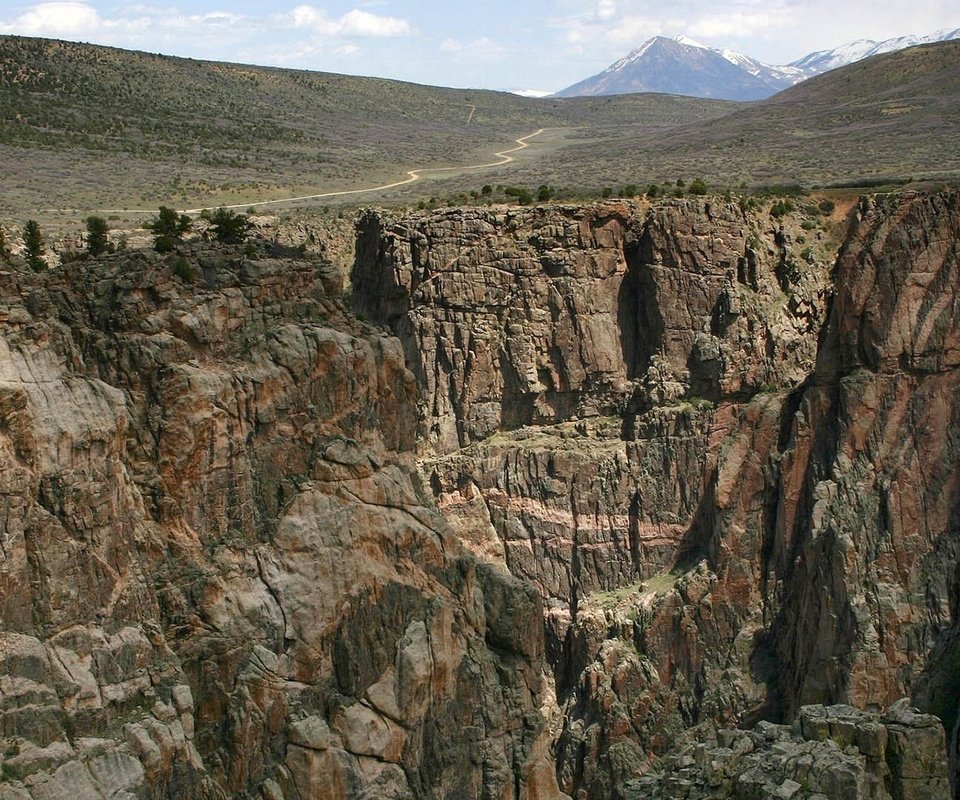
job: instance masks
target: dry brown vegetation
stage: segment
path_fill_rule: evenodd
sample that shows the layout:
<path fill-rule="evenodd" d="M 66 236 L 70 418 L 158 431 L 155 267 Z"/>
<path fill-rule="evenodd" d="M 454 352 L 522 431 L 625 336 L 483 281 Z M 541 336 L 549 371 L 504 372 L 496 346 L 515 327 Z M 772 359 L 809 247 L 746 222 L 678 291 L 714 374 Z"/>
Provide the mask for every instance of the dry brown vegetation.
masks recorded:
<path fill-rule="evenodd" d="M 402 179 L 408 169 L 484 163 L 518 137 L 546 128 L 513 163 L 499 167 L 453 170 L 388 192 L 351 196 L 343 202 L 483 201 L 482 185 L 498 187 L 486 200 L 504 199 L 503 188 L 549 186 L 556 197 L 596 196 L 605 188 L 703 178 L 713 192 L 746 184 L 863 185 L 957 177 L 960 166 L 960 41 L 934 45 L 878 57 L 809 81 L 759 104 L 743 104 L 659 95 L 534 100 L 497 92 L 437 88 L 377 79 L 207 62 L 41 39 L 0 36 L 0 163 L 3 169 L 0 221 L 12 224 L 29 216 L 54 224 L 82 220 L 90 210 L 125 218 L 113 209 L 153 211 L 159 206 L 213 207 L 373 186 Z"/>

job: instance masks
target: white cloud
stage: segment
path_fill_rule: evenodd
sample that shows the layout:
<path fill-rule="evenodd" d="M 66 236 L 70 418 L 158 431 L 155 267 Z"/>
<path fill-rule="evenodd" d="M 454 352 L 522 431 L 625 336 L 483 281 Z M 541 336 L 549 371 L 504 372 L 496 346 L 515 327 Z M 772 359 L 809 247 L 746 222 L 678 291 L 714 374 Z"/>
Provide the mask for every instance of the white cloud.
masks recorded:
<path fill-rule="evenodd" d="M 77 36 L 96 29 L 100 23 L 96 9 L 85 2 L 47 2 L 35 6 L 10 23 L 0 26 L 0 30 L 23 35 L 43 35 L 55 37 Z"/>
<path fill-rule="evenodd" d="M 694 36 L 713 37 L 747 37 L 766 33 L 773 34 L 780 29 L 789 28 L 796 24 L 793 15 L 786 9 L 773 8 L 769 11 L 750 13 L 737 12 L 722 14 L 708 14 L 694 20 L 685 29 Z"/>
<path fill-rule="evenodd" d="M 643 16 L 626 16 L 619 19 L 616 25 L 610 28 L 606 33 L 606 38 L 613 43 L 632 49 L 648 39 L 664 33 L 663 24 L 659 21 Z"/>
<path fill-rule="evenodd" d="M 548 96 L 552 94 L 552 91 L 537 89 L 517 89 L 515 90 L 511 90 L 511 93 L 520 96 L 530 98 L 540 98 Z"/>
<path fill-rule="evenodd" d="M 164 9 L 148 6 L 126 7 L 127 17 L 103 18 L 88 2 L 41 2 L 10 23 L 0 23 L 0 31 L 24 35 L 38 35 L 59 38 L 82 38 L 103 43 L 131 46 L 148 43 L 180 42 L 191 39 L 204 40 L 214 28 L 219 38 L 228 34 L 244 34 L 249 31 L 251 18 L 225 11 L 214 11 L 198 14 L 184 14 L 173 8 Z"/>
<path fill-rule="evenodd" d="M 299 5 L 290 12 L 290 19 L 296 27 L 309 28 L 319 34 L 327 36 L 349 36 L 383 38 L 406 36 L 413 34 L 413 29 L 409 22 L 399 18 L 374 14 L 360 9 L 354 9 L 338 18 L 331 18 L 325 10 L 309 5 Z"/>
<path fill-rule="evenodd" d="M 596 18 L 602 20 L 611 19 L 616 16 L 616 3 L 612 0 L 599 0 L 596 9 Z"/>
<path fill-rule="evenodd" d="M 191 19 L 198 20 L 201 24 L 230 26 L 244 22 L 245 18 L 243 16 L 221 11 L 216 11 L 205 14 L 191 17 Z"/>
<path fill-rule="evenodd" d="M 440 52 L 450 54 L 465 54 L 472 58 L 493 57 L 498 58 L 506 53 L 505 47 L 487 37 L 482 37 L 468 42 L 452 38 L 444 39 L 439 46 Z"/>
<path fill-rule="evenodd" d="M 343 27 L 343 34 L 372 37 L 392 37 L 409 35 L 413 32 L 411 25 L 405 20 L 393 17 L 376 15 L 362 10 L 354 9 L 342 17 L 340 21 Z"/>

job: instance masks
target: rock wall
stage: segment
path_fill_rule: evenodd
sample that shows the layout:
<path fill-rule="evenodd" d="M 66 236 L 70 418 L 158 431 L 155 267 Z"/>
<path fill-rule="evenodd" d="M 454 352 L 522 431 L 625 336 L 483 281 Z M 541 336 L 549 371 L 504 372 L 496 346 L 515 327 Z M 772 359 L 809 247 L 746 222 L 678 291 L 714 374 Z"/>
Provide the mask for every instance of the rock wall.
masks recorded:
<path fill-rule="evenodd" d="M 958 455 L 960 195 L 944 194 L 867 198 L 853 212 L 838 255 L 822 223 L 800 214 L 775 222 L 757 210 L 714 200 L 420 214 L 400 220 L 369 212 L 359 220 L 350 314 L 336 270 L 272 237 L 246 250 L 190 245 L 171 257 L 137 251 L 67 264 L 38 275 L 6 270 L 0 284 L 0 799 L 229 797 L 280 800 L 387 798 L 738 797 L 939 797 L 960 763 L 960 521 Z"/>
<path fill-rule="evenodd" d="M 423 453 L 448 453 L 503 430 L 634 411 L 692 396 L 712 400 L 803 380 L 813 361 L 827 280 L 824 267 L 800 271 L 787 235 L 756 216 L 721 202 L 677 201 L 651 210 L 627 203 L 498 212 L 462 209 L 397 221 L 371 213 L 359 221 L 357 257 L 352 280 L 358 311 L 391 327 L 404 344 L 407 362 L 419 381 L 420 447 Z"/>
<path fill-rule="evenodd" d="M 622 203 L 493 213 L 461 210 L 396 220 L 373 214 L 361 220 L 353 282 L 357 308 L 396 332 L 419 386 L 420 466 L 444 514 L 470 548 L 536 585 L 545 603 L 548 657 L 557 686 L 556 756 L 561 788 L 588 797 L 622 797 L 625 784 L 681 741 L 718 726 L 790 719 L 804 703 L 846 703 L 878 708 L 906 695 L 945 720 L 957 764 L 956 680 L 958 531 L 956 383 L 958 196 L 945 194 L 867 199 L 856 209 L 833 272 L 827 239 L 797 254 L 803 219 L 771 220 L 718 201 L 672 201 L 651 209 Z"/>
<path fill-rule="evenodd" d="M 0 713 L 0 796 L 5 800 L 60 798 L 262 798 L 266 800 L 415 797 L 553 798 L 558 796 L 541 710 L 543 634 L 538 593 L 465 553 L 440 516 L 425 503 L 413 465 L 416 387 L 397 341 L 356 322 L 340 305 L 341 280 L 334 270 L 264 241 L 249 252 L 188 247 L 179 257 L 136 252 L 69 264 L 38 276 L 7 271 L 0 278 Z"/>
<path fill-rule="evenodd" d="M 803 707 L 791 726 L 760 722 L 752 731 L 721 729 L 708 741 L 689 746 L 675 756 L 663 760 L 656 773 L 628 783 L 625 794 L 632 800 L 645 798 L 684 797 L 694 800 L 730 798 L 847 798 L 885 800 L 908 798 L 932 800 L 949 796 L 950 788 L 944 754 L 944 733 L 939 718 L 919 713 L 902 700 L 883 713 L 868 713 L 846 705 Z"/>

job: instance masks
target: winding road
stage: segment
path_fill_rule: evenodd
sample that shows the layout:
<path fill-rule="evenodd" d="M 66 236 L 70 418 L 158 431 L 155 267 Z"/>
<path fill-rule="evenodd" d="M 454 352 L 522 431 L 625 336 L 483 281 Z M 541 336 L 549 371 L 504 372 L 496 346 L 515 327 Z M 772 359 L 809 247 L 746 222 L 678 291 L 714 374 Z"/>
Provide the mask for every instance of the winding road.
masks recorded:
<path fill-rule="evenodd" d="M 270 206 L 279 204 L 344 196 L 388 190 L 413 183 L 421 178 L 425 174 L 480 169 L 500 166 L 514 161 L 512 154 L 529 147 L 527 141 L 543 133 L 545 129 L 541 128 L 532 133 L 514 140 L 518 146 L 493 153 L 499 160 L 487 163 L 461 166 L 422 168 L 407 171 L 407 179 L 383 185 L 358 189 L 329 192 L 263 201 L 243 203 L 216 207 L 228 209 L 243 209 Z M 99 209 L 96 213 L 153 213 L 154 209 Z M 195 214 L 214 206 L 205 206 L 196 208 L 178 210 L 178 213 Z"/>
<path fill-rule="evenodd" d="M 387 190 L 412 183 L 418 180 L 426 173 L 435 173 L 486 168 L 500 166 L 514 161 L 512 154 L 528 147 L 527 140 L 543 133 L 545 129 L 541 128 L 530 134 L 515 140 L 518 146 L 510 149 L 493 153 L 500 160 L 488 163 L 464 166 L 413 169 L 406 173 L 409 177 L 403 180 L 379 186 L 359 189 L 331 192 L 265 201 L 222 206 L 227 209 L 233 209 L 268 206 L 275 204 L 312 200 Z M 180 213 L 199 213 L 203 208 L 185 209 Z"/>

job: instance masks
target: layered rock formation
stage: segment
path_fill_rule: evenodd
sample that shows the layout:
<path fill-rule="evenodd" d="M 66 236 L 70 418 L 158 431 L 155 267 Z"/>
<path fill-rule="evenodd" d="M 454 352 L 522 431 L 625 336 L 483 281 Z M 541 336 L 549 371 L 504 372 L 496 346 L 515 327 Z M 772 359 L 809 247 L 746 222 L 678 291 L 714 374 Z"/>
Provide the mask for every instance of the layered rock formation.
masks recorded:
<path fill-rule="evenodd" d="M 836 291 L 828 319 L 826 254 L 790 246 L 798 233 L 719 202 L 672 202 L 651 211 L 624 205 L 492 213 L 462 211 L 395 221 L 374 215 L 361 221 L 354 286 L 361 311 L 392 327 L 418 380 L 422 466 L 440 507 L 472 548 L 538 586 L 547 612 L 547 650 L 557 687 L 557 767 L 562 789 L 587 796 L 621 797 L 626 782 L 685 737 L 726 724 L 789 719 L 802 704 L 847 702 L 881 707 L 906 694 L 945 719 L 956 764 L 957 491 L 958 197 L 951 194 L 865 200 L 845 237 L 834 276 Z"/>
<path fill-rule="evenodd" d="M 328 267 L 262 244 L 253 253 L 195 248 L 166 260 L 148 251 L 117 255 L 98 263 L 79 261 L 39 276 L 6 271 L 0 280 L 0 609 L 0 796 L 6 800 L 53 798 L 225 798 L 556 797 L 556 784 L 539 706 L 543 641 L 540 599 L 532 589 L 466 554 L 437 513 L 426 506 L 412 465 L 416 389 L 397 342 L 356 322 L 339 305 L 340 277 Z"/>
<path fill-rule="evenodd" d="M 960 196 L 943 194 L 865 199 L 852 217 L 837 259 L 827 232 L 715 200 L 423 214 L 400 220 L 371 213 L 360 218 L 351 291 L 362 321 L 345 310 L 338 271 L 270 238 L 245 251 L 193 245 L 169 257 L 138 251 L 68 264 L 39 275 L 7 270 L 0 287 L 0 800 L 55 798 L 504 798 L 749 797 L 940 798 L 960 759 L 960 516 L 958 476 L 960 346 Z"/>

